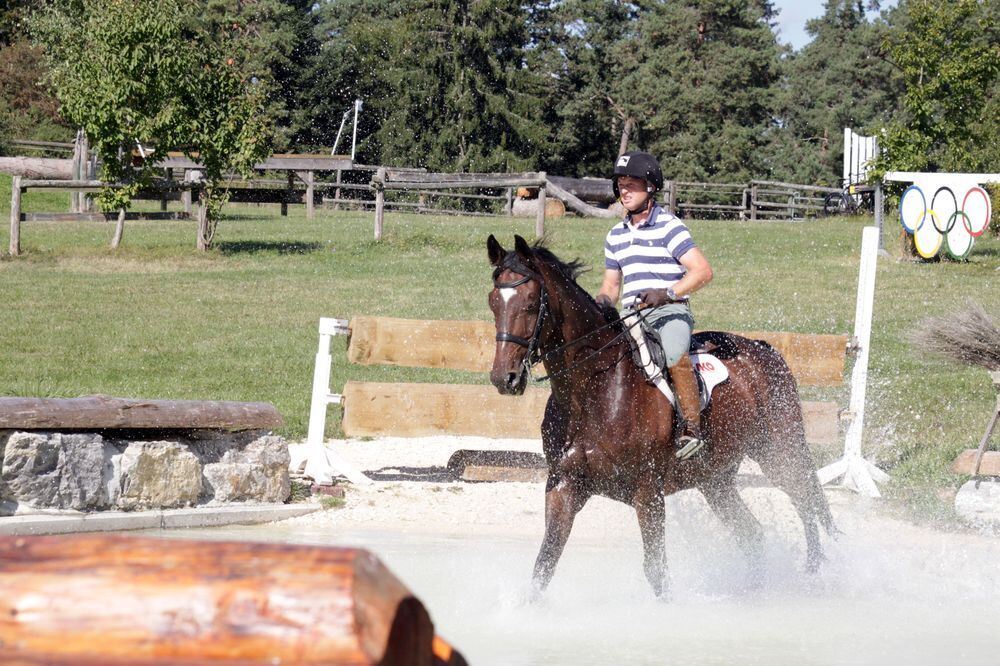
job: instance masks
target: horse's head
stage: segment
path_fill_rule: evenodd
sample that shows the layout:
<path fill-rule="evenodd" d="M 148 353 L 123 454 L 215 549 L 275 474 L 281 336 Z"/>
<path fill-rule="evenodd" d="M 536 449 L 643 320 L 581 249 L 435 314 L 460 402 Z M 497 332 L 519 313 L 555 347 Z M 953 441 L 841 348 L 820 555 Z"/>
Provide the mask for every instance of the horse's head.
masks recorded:
<path fill-rule="evenodd" d="M 520 395 L 526 388 L 530 365 L 537 360 L 536 356 L 546 309 L 546 297 L 541 276 L 537 269 L 532 249 L 522 237 L 515 235 L 515 249 L 509 252 L 502 247 L 492 234 L 486 242 L 490 262 L 493 267 L 493 288 L 489 296 L 489 305 L 495 317 L 497 343 L 490 379 L 501 394 Z"/>

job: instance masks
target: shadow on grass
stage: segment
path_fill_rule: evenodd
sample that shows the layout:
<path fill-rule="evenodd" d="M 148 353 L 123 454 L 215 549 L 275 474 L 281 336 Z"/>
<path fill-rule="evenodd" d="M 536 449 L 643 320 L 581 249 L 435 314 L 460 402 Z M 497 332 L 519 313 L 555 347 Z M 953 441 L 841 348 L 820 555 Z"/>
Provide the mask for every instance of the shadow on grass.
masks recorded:
<path fill-rule="evenodd" d="M 316 242 L 284 241 L 220 241 L 216 245 L 219 252 L 224 255 L 252 254 L 261 253 L 273 253 L 281 255 L 300 255 L 319 251 L 324 246 L 320 243 Z"/>

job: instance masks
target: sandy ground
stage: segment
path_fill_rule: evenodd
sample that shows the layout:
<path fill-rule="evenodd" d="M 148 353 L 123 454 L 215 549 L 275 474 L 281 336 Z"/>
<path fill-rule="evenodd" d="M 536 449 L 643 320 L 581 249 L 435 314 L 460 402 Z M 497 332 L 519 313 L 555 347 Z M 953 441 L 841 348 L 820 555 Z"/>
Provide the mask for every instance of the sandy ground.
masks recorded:
<path fill-rule="evenodd" d="M 371 485 L 348 485 L 344 507 L 295 519 L 299 524 L 349 530 L 355 528 L 426 532 L 446 535 L 487 534 L 542 537 L 544 526 L 544 483 L 503 482 L 468 482 L 455 479 L 446 468 L 450 456 L 460 449 L 529 451 L 541 454 L 540 440 L 499 440 L 471 437 L 431 437 L 423 438 L 386 438 L 363 440 L 331 440 L 327 446 L 375 480 Z M 879 501 L 866 499 L 844 489 L 831 488 L 826 492 L 839 529 L 919 541 L 946 538 L 952 541 L 970 540 L 1000 551 L 1000 539 L 993 530 L 943 532 L 887 516 L 879 507 Z M 578 517 L 573 529 L 573 540 L 614 538 L 639 539 L 634 511 L 629 507 L 597 496 L 590 500 Z M 741 489 L 742 496 L 770 535 L 793 541 L 801 541 L 801 523 L 786 495 L 764 483 Z M 726 532 L 697 491 L 686 491 L 667 498 L 667 528 L 691 528 Z M 751 461 L 740 472 L 751 475 L 759 471 Z"/>

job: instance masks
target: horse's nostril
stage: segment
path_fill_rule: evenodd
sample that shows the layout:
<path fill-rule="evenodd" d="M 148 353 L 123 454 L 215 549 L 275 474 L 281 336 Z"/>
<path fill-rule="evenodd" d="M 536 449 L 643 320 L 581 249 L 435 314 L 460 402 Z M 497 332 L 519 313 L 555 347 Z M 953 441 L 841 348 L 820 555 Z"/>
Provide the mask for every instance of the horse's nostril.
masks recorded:
<path fill-rule="evenodd" d="M 508 386 L 513 387 L 517 385 L 519 378 L 519 374 L 511 371 L 508 375 L 507 382 Z"/>

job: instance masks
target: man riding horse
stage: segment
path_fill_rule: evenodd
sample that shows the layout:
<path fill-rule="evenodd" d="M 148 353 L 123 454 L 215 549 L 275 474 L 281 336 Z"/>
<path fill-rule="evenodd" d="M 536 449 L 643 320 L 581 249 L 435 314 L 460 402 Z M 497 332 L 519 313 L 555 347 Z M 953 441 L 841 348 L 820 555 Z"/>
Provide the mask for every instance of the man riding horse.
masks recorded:
<path fill-rule="evenodd" d="M 678 417 L 681 433 L 677 441 L 676 457 L 683 460 L 695 455 L 704 445 L 700 427 L 700 397 L 689 350 L 694 321 L 689 302 L 690 295 L 711 281 L 714 273 L 705 256 L 695 244 L 688 229 L 680 219 L 657 203 L 655 195 L 663 186 L 663 177 L 659 162 L 649 153 L 635 151 L 622 154 L 615 163 L 612 179 L 614 193 L 626 210 L 626 217 L 608 232 L 605 242 L 605 274 L 596 301 L 604 307 L 613 308 L 620 295 L 623 307 L 651 307 L 645 318 L 646 324 L 659 336 L 666 359 L 667 370 L 677 398 Z"/>

